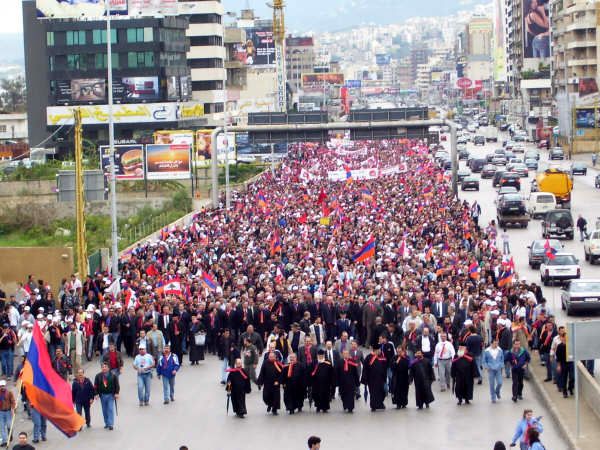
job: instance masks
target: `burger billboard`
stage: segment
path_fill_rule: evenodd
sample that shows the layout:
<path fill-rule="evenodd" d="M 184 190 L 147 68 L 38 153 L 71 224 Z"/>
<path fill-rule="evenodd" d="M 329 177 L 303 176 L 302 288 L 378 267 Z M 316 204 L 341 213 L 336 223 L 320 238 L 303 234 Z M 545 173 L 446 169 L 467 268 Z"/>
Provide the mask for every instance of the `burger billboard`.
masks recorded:
<path fill-rule="evenodd" d="M 115 171 L 117 180 L 126 180 L 131 181 L 144 179 L 144 146 L 141 144 L 133 144 L 131 145 L 118 145 L 114 146 L 115 150 Z M 105 174 L 110 175 L 110 146 L 100 146 L 101 164 L 101 168 Z"/>

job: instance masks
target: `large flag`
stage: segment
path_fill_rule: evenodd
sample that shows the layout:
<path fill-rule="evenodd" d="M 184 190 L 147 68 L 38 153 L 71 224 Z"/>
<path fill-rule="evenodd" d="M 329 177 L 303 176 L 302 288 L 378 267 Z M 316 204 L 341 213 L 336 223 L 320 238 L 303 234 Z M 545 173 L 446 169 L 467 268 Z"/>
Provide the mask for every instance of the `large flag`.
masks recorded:
<path fill-rule="evenodd" d="M 359 251 L 359 252 L 353 255 L 352 258 L 354 262 L 362 262 L 367 260 L 375 255 L 375 251 L 376 243 L 374 237 L 371 237 L 364 245 Z"/>
<path fill-rule="evenodd" d="M 513 272 L 511 268 L 510 267 L 502 273 L 498 281 L 498 286 L 500 287 L 504 287 L 511 284 L 513 280 Z"/>
<path fill-rule="evenodd" d="M 257 200 L 257 204 L 259 208 L 264 209 L 267 207 L 267 202 L 265 197 L 261 190 L 258 193 Z"/>
<path fill-rule="evenodd" d="M 275 231 L 272 238 L 271 237 L 270 248 L 270 255 L 273 256 L 277 253 L 282 251 L 281 241 L 278 233 Z"/>
<path fill-rule="evenodd" d="M 546 241 L 544 245 L 545 253 L 546 257 L 550 260 L 554 260 L 555 258 L 555 254 L 557 253 L 556 249 L 552 247 L 549 241 L 549 239 L 546 239 Z"/>
<path fill-rule="evenodd" d="M 182 295 L 181 282 L 179 278 L 174 278 L 176 279 L 171 280 L 166 284 L 164 285 L 163 290 L 164 294 L 167 295 Z"/>
<path fill-rule="evenodd" d="M 470 278 L 477 280 L 480 276 L 480 266 L 476 263 L 478 262 L 472 262 L 469 267 L 469 274 Z"/>
<path fill-rule="evenodd" d="M 75 412 L 73 405 L 71 387 L 52 367 L 45 340 L 36 321 L 34 321 L 34 330 L 26 360 L 21 373 L 21 380 L 25 389 L 27 397 L 33 407 L 51 422 L 62 432 L 69 437 L 73 437 L 85 424 L 85 420 Z"/>

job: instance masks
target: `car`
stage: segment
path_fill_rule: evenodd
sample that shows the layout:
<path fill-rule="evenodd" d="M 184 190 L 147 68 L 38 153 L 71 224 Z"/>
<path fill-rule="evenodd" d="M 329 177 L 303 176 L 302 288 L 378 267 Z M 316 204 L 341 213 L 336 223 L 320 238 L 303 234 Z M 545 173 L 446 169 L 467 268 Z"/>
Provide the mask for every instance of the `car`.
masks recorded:
<path fill-rule="evenodd" d="M 498 198 L 497 207 L 497 222 L 499 227 L 503 228 L 507 226 L 507 224 L 512 224 L 526 228 L 528 225 L 530 218 L 526 211 L 525 203 L 518 193 L 514 193 L 510 194 L 504 194 Z"/>
<path fill-rule="evenodd" d="M 561 306 L 568 316 L 577 311 L 584 311 L 588 312 L 600 310 L 600 279 L 580 279 L 574 280 L 567 283 L 561 292 Z"/>
<path fill-rule="evenodd" d="M 479 192 L 479 179 L 473 176 L 467 176 L 462 179 L 461 188 L 462 191 L 466 191 L 468 189 L 474 189 Z"/>
<path fill-rule="evenodd" d="M 505 156 L 506 154 L 506 149 L 502 148 L 498 148 L 494 150 L 494 155 L 500 155 Z"/>
<path fill-rule="evenodd" d="M 462 148 L 458 149 L 458 156 L 459 160 L 466 160 L 469 158 L 470 154 L 466 148 L 465 146 L 464 148 Z"/>
<path fill-rule="evenodd" d="M 523 159 L 518 157 L 512 157 L 508 160 L 508 164 L 515 164 L 515 163 L 519 164 L 523 164 Z"/>
<path fill-rule="evenodd" d="M 496 199 L 495 199 L 493 203 L 497 205 L 500 199 L 503 195 L 510 194 L 517 194 L 520 192 L 513 186 L 504 186 L 506 187 L 501 187 L 498 191 Z"/>
<path fill-rule="evenodd" d="M 533 241 L 528 247 L 529 251 L 528 254 L 528 258 L 529 266 L 533 269 L 539 269 L 549 249 L 551 251 L 554 253 L 559 253 L 563 248 L 562 244 L 556 239 L 552 239 L 548 240 L 544 239 L 539 239 Z M 551 248 L 546 248 L 549 246 Z"/>
<path fill-rule="evenodd" d="M 553 236 L 563 236 L 567 239 L 572 240 L 574 237 L 574 222 L 570 210 L 564 209 L 555 209 L 546 212 L 542 222 L 542 237 L 547 239 Z"/>
<path fill-rule="evenodd" d="M 500 187 L 507 186 L 513 186 L 518 189 L 519 191 L 521 186 L 520 177 L 517 173 L 513 172 L 508 172 L 507 170 L 502 176 L 500 180 L 499 185 Z"/>
<path fill-rule="evenodd" d="M 471 123 L 467 126 L 467 130 L 472 133 L 475 133 L 477 129 L 477 128 L 476 124 L 472 123 Z"/>
<path fill-rule="evenodd" d="M 457 178 L 458 182 L 461 182 L 464 178 L 468 177 L 471 173 L 469 169 L 464 168 L 457 170 Z"/>
<path fill-rule="evenodd" d="M 548 141 L 546 140 L 539 140 L 537 144 L 537 148 L 542 149 L 548 148 L 547 147 L 548 145 Z"/>
<path fill-rule="evenodd" d="M 485 146 L 486 141 L 485 136 L 481 135 L 475 135 L 473 139 L 473 144 L 476 145 L 480 145 Z"/>
<path fill-rule="evenodd" d="M 584 241 L 584 248 L 585 260 L 591 262 L 589 263 L 593 265 L 597 259 L 600 259 L 600 229 L 597 229 L 587 234 L 586 238 Z"/>
<path fill-rule="evenodd" d="M 555 147 L 550 150 L 549 155 L 549 159 L 552 160 L 564 160 L 564 152 L 562 148 L 558 147 Z"/>
<path fill-rule="evenodd" d="M 450 155 L 445 151 L 437 151 L 434 155 L 434 159 L 437 161 L 450 158 Z"/>
<path fill-rule="evenodd" d="M 598 174 L 597 176 L 596 174 L 595 181 L 595 186 L 596 188 L 600 188 L 600 174 Z"/>
<path fill-rule="evenodd" d="M 468 140 L 464 135 L 457 138 L 457 144 L 467 144 Z"/>
<path fill-rule="evenodd" d="M 516 156 L 512 150 L 506 150 L 505 152 L 505 156 L 507 159 L 507 161 Z"/>
<path fill-rule="evenodd" d="M 570 169 L 570 173 L 573 175 L 587 175 L 587 165 L 583 162 L 573 162 Z"/>
<path fill-rule="evenodd" d="M 492 186 L 495 187 L 499 186 L 501 178 L 506 171 L 504 170 L 497 169 L 495 173 L 494 174 L 492 181 Z"/>
<path fill-rule="evenodd" d="M 527 200 L 528 207 L 528 211 L 534 220 L 538 216 L 543 217 L 547 211 L 553 210 L 557 208 L 557 204 L 555 195 L 551 193 L 543 192 L 530 192 L 529 196 Z"/>
<path fill-rule="evenodd" d="M 529 170 L 525 164 L 517 163 L 512 163 L 507 166 L 507 170 L 517 173 L 520 177 L 528 178 Z"/>
<path fill-rule="evenodd" d="M 524 159 L 536 159 L 538 162 L 540 158 L 540 153 L 536 150 L 532 149 L 528 150 L 524 153 Z"/>
<path fill-rule="evenodd" d="M 515 142 L 511 140 L 509 141 L 507 141 L 504 145 L 504 149 L 507 150 L 512 150 L 512 149 L 515 144 Z"/>
<path fill-rule="evenodd" d="M 503 123 L 499 126 L 499 130 L 502 131 L 507 131 L 509 127 L 509 124 L 507 123 Z"/>
<path fill-rule="evenodd" d="M 535 159 L 529 158 L 531 159 L 525 159 L 525 160 L 524 164 L 526 165 L 528 169 L 535 170 L 539 169 L 538 168 L 538 161 Z"/>
<path fill-rule="evenodd" d="M 515 153 L 525 153 L 525 146 L 522 144 L 515 144 L 512 148 L 511 150 Z"/>
<path fill-rule="evenodd" d="M 495 173 L 497 169 L 495 165 L 489 164 L 485 164 L 481 171 L 481 177 L 482 179 L 493 178 L 494 174 Z"/>
<path fill-rule="evenodd" d="M 571 253 L 554 253 L 546 255 L 540 267 L 540 278 L 544 286 L 558 282 L 560 283 L 564 281 L 581 278 L 581 270 L 578 259 Z"/>
<path fill-rule="evenodd" d="M 492 158 L 491 163 L 497 166 L 500 165 L 505 165 L 507 164 L 507 160 L 505 156 L 501 155 L 496 155 Z"/>
<path fill-rule="evenodd" d="M 486 164 L 486 160 L 482 158 L 474 158 L 469 161 L 469 167 L 471 171 L 476 173 L 481 171 L 485 164 Z"/>

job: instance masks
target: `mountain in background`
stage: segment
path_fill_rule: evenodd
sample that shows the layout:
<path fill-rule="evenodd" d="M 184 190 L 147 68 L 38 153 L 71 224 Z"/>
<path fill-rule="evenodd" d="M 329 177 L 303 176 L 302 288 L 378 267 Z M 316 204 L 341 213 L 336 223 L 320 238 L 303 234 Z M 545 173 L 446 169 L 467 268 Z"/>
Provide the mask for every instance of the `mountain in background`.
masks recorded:
<path fill-rule="evenodd" d="M 467 10 L 478 4 L 489 4 L 491 0 L 427 0 L 423 1 L 415 0 L 286 0 L 286 28 L 291 32 L 299 32 L 314 31 L 319 32 L 345 29 L 368 23 L 382 24 L 400 23 L 411 17 L 444 16 L 453 14 L 462 10 Z M 271 10 L 265 5 L 266 0 L 222 0 L 226 11 L 238 12 L 248 6 L 255 9 L 255 13 L 262 18 L 268 18 L 272 16 Z"/>
<path fill-rule="evenodd" d="M 22 33 L 0 33 L 0 47 L 2 50 L 0 53 L 0 64 L 13 63 L 23 65 L 24 63 L 24 52 L 23 37 Z"/>

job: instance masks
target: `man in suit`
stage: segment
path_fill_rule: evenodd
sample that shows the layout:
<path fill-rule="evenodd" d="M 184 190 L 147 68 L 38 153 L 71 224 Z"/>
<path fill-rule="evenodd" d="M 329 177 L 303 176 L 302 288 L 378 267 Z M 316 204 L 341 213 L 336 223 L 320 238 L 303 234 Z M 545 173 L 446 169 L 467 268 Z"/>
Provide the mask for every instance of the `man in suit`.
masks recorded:
<path fill-rule="evenodd" d="M 431 312 L 436 318 L 438 326 L 443 324 L 444 317 L 446 317 L 448 313 L 448 303 L 443 301 L 441 295 L 437 294 L 435 301 L 431 306 Z"/>
<path fill-rule="evenodd" d="M 433 337 L 430 335 L 429 328 L 425 327 L 422 331 L 422 334 L 417 338 L 416 343 L 416 350 L 422 352 L 423 356 L 429 360 L 432 365 L 435 351 L 435 347 L 436 343 Z"/>
<path fill-rule="evenodd" d="M 353 330 L 354 332 L 353 327 L 351 322 L 349 318 L 347 318 L 347 312 L 343 309 L 340 313 L 340 317 L 336 323 L 336 339 L 340 338 L 344 332 L 349 336 L 354 336 Z"/>
<path fill-rule="evenodd" d="M 293 353 L 297 353 L 299 346 L 305 342 L 305 334 L 300 328 L 298 323 L 294 322 L 291 327 L 291 329 L 288 334 L 287 338 Z"/>
<path fill-rule="evenodd" d="M 376 325 L 376 317 L 380 316 L 382 312 L 381 306 L 375 303 L 374 298 L 375 297 L 371 297 L 368 302 L 364 305 L 363 310 L 363 324 L 366 329 L 366 345 L 370 346 L 373 339 L 374 329 Z M 378 336 L 375 337 L 375 342 L 377 342 Z"/>
<path fill-rule="evenodd" d="M 344 332 L 341 333 L 340 339 L 338 339 L 335 343 L 334 348 L 340 355 L 342 354 L 344 350 L 350 350 L 351 344 L 348 333 L 344 331 Z"/>
<path fill-rule="evenodd" d="M 243 330 L 247 330 L 247 326 L 254 324 L 254 311 L 249 305 L 247 301 L 243 301 L 237 308 L 236 312 L 236 316 L 238 320 L 239 324 L 239 330 L 241 334 Z M 239 340 L 243 342 L 243 338 Z"/>
<path fill-rule="evenodd" d="M 341 356 L 340 352 L 335 349 L 334 350 L 333 344 L 331 340 L 327 340 L 325 344 L 325 359 L 331 363 L 334 368 L 338 365 Z"/>
<path fill-rule="evenodd" d="M 317 349 L 315 345 L 314 346 L 310 335 L 305 337 L 304 345 L 299 347 L 297 356 L 300 363 L 304 364 L 308 371 L 312 371 L 313 368 L 317 361 Z"/>
<path fill-rule="evenodd" d="M 170 307 L 166 304 L 163 308 L 162 313 L 159 317 L 158 322 L 158 330 L 160 330 L 165 338 L 166 344 L 169 344 L 168 340 L 169 336 L 170 324 L 172 320 L 172 316 L 170 312 Z"/>
<path fill-rule="evenodd" d="M 360 349 L 357 341 L 353 340 L 351 343 L 350 353 L 350 357 L 357 365 L 357 369 L 359 376 L 359 380 L 362 373 L 362 366 L 364 359 L 364 355 L 361 349 Z M 356 391 L 356 399 L 360 398 L 360 386 L 357 386 Z"/>
<path fill-rule="evenodd" d="M 398 311 L 398 322 L 400 323 L 404 323 L 405 319 L 410 316 L 411 312 L 411 308 L 408 300 L 404 299 Z"/>
<path fill-rule="evenodd" d="M 333 302 L 333 296 L 328 295 L 324 305 L 322 305 L 321 314 L 325 326 L 326 334 L 329 339 L 333 339 L 337 336 L 335 327 L 336 321 L 336 310 L 335 306 Z"/>
<path fill-rule="evenodd" d="M 309 327 L 312 340 L 318 348 L 321 348 L 324 344 L 326 340 L 327 336 L 324 328 L 321 322 L 321 317 L 317 316 L 315 319 L 315 323 Z"/>

